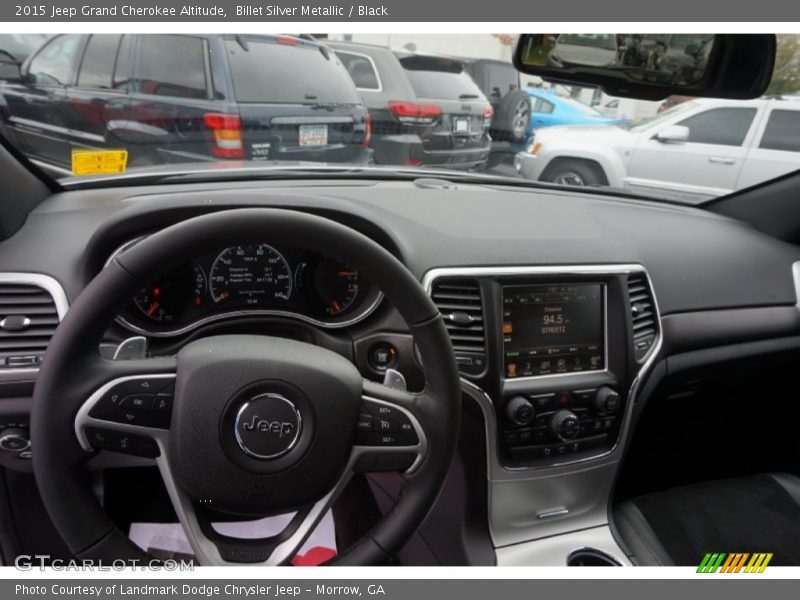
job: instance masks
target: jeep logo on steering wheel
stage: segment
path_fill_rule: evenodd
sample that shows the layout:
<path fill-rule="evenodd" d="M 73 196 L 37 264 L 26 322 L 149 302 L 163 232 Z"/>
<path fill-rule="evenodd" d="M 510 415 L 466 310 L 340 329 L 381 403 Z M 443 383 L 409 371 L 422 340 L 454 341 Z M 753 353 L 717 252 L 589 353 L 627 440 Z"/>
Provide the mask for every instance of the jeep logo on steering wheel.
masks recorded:
<path fill-rule="evenodd" d="M 280 394 L 265 393 L 254 397 L 241 405 L 237 413 L 234 425 L 235 438 L 240 448 L 248 455 L 255 458 L 266 460 L 278 458 L 291 450 L 299 439 L 302 423 L 301 415 L 295 405 L 288 399 Z"/>

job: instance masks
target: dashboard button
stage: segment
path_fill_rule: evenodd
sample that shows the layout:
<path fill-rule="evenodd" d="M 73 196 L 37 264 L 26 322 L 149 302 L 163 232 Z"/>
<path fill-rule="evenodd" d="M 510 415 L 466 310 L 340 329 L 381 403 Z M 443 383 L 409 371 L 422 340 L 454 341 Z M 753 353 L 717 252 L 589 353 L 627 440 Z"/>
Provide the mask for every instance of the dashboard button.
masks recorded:
<path fill-rule="evenodd" d="M 556 395 L 553 393 L 548 393 L 546 394 L 538 394 L 529 396 L 530 400 L 538 411 L 543 411 L 552 410 L 554 407 L 554 403 Z"/>
<path fill-rule="evenodd" d="M 368 354 L 368 362 L 370 367 L 377 372 L 383 372 L 387 369 L 392 367 L 396 364 L 398 357 L 398 352 L 395 346 L 387 342 L 380 342 L 371 347 Z"/>

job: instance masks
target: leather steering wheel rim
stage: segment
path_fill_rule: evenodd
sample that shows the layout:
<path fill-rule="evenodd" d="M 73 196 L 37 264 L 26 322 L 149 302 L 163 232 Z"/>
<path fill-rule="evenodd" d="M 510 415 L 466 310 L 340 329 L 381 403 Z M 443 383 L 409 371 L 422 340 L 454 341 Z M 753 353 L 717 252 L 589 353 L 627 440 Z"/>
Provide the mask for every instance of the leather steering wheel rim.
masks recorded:
<path fill-rule="evenodd" d="M 177 369 L 174 360 L 159 358 L 131 361 L 107 361 L 98 356 L 98 345 L 109 325 L 138 289 L 157 273 L 163 273 L 195 257 L 227 246 L 265 242 L 308 248 L 351 265 L 370 281 L 378 286 L 406 321 L 417 345 L 426 375 L 426 389 L 419 394 L 400 393 L 370 382 L 363 382 L 364 390 L 391 400 L 395 395 L 420 421 L 427 441 L 426 455 L 413 473 L 405 476 L 403 489 L 395 508 L 368 534 L 329 564 L 379 564 L 398 551 L 422 523 L 441 490 L 456 448 L 461 406 L 460 381 L 450 342 L 439 312 L 413 274 L 393 255 L 365 235 L 329 219 L 299 211 L 268 208 L 251 208 L 220 211 L 177 223 L 142 240 L 109 263 L 78 296 L 54 334 L 35 384 L 31 422 L 34 473 L 44 504 L 59 533 L 76 557 L 109 560 L 141 560 L 149 558 L 113 524 L 94 496 L 85 463 L 91 456 L 79 443 L 74 426 L 79 408 L 97 389 L 110 380 L 139 372 L 156 373 Z"/>

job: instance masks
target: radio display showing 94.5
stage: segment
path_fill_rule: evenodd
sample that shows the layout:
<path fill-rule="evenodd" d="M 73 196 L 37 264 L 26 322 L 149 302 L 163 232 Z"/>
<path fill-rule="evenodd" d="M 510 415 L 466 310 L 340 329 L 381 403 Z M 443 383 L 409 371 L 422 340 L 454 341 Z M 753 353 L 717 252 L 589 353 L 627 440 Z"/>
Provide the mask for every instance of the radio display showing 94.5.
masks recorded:
<path fill-rule="evenodd" d="M 503 288 L 503 334 L 506 377 L 511 378 L 597 370 L 604 368 L 603 284 L 558 284 L 547 285 L 507 286 Z"/>
<path fill-rule="evenodd" d="M 380 292 L 360 276 L 358 271 L 339 261 L 313 252 L 292 248 L 277 248 L 266 243 L 231 246 L 179 266 L 142 288 L 119 319 L 123 325 L 132 325 L 134 329 L 152 332 L 182 331 L 210 320 L 216 321 L 226 317 L 270 314 L 297 318 L 323 325 L 334 326 L 352 321 L 374 307 L 380 298 Z"/>

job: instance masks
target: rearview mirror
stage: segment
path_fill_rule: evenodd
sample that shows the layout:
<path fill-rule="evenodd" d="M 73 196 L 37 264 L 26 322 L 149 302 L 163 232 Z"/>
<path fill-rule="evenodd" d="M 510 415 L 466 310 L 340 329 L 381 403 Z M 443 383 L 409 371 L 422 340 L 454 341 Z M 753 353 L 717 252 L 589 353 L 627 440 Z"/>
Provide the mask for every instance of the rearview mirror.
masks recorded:
<path fill-rule="evenodd" d="M 673 126 L 668 126 L 656 132 L 654 138 L 660 142 L 665 143 L 684 143 L 688 141 L 690 132 L 689 127 L 678 125 L 671 125 Z"/>
<path fill-rule="evenodd" d="M 769 84 L 774 66 L 776 39 L 773 34 L 524 34 L 519 37 L 514 56 L 514 66 L 523 73 L 539 76 L 549 82 L 600 88 L 609 95 L 651 100 L 662 100 L 671 95 L 708 96 L 722 98 L 748 99 L 761 96 Z"/>

